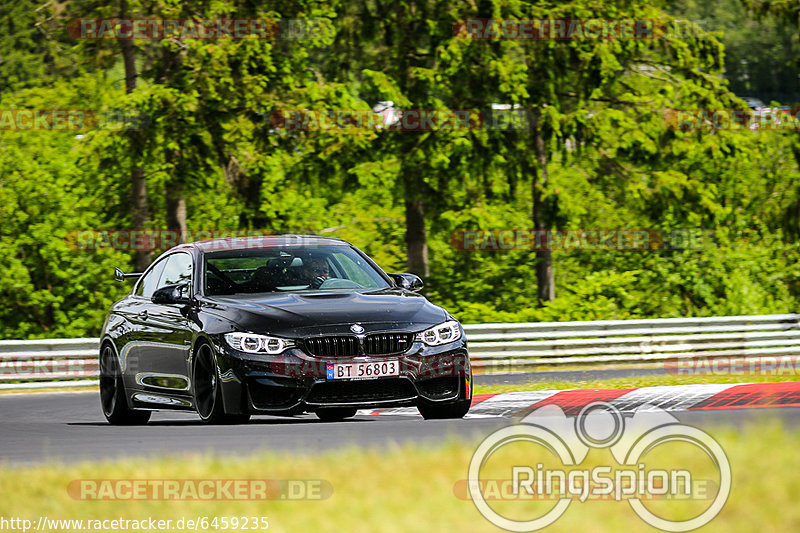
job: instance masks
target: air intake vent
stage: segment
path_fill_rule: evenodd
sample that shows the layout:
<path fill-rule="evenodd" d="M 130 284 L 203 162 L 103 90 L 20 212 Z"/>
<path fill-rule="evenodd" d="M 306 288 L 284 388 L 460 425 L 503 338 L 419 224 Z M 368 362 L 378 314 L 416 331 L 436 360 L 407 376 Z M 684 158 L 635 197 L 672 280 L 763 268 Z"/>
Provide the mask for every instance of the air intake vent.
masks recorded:
<path fill-rule="evenodd" d="M 406 379 L 388 378 L 388 379 L 345 381 L 337 381 L 321 382 L 314 385 L 305 400 L 309 404 L 362 403 L 385 401 L 406 400 L 415 398 L 417 394 L 411 382 Z"/>

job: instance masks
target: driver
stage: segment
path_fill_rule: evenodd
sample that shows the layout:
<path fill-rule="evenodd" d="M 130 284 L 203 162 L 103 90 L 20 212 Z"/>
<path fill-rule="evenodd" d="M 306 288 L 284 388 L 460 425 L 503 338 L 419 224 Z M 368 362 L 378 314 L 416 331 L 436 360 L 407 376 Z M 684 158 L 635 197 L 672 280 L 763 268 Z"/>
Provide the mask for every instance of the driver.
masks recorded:
<path fill-rule="evenodd" d="M 317 256 L 313 256 L 303 263 L 303 272 L 305 279 L 309 280 L 309 283 L 312 287 L 317 288 L 330 276 L 329 264 L 325 258 Z"/>

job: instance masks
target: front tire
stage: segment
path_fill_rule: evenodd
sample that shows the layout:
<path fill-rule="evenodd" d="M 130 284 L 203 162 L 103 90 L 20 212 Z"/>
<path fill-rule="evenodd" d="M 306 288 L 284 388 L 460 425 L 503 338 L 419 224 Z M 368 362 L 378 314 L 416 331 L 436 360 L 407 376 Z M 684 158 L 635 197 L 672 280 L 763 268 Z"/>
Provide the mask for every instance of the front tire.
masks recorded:
<path fill-rule="evenodd" d="M 443 404 L 430 404 L 422 403 L 418 404 L 418 410 L 425 420 L 434 419 L 456 419 L 463 418 L 467 413 L 471 407 L 472 389 L 472 380 L 470 376 L 469 383 L 469 398 L 464 393 L 467 387 L 464 387 L 459 399 L 451 403 Z"/>
<path fill-rule="evenodd" d="M 127 404 L 127 395 L 115 351 L 110 344 L 105 344 L 101 351 L 99 365 L 99 382 L 101 405 L 104 415 L 109 423 L 113 425 L 139 425 L 146 424 L 149 420 L 151 415 L 150 411 L 131 410 Z"/>
<path fill-rule="evenodd" d="M 238 424 L 247 423 L 250 418 L 250 414 L 241 414 L 233 415 L 225 413 L 223 404 L 221 386 L 217 371 L 216 361 L 211 346 L 203 342 L 197 350 L 193 371 L 193 392 L 195 407 L 202 421 L 208 424 Z"/>

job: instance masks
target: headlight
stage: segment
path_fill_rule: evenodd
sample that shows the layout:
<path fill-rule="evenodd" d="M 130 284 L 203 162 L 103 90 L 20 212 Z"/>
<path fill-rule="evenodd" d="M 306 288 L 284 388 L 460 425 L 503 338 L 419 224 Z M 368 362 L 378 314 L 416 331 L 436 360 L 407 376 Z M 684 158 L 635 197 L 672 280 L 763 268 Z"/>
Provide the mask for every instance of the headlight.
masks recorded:
<path fill-rule="evenodd" d="M 461 338 L 461 329 L 457 321 L 448 321 L 433 327 L 416 335 L 416 340 L 423 342 L 430 346 L 434 346 L 441 345 L 456 341 Z"/>
<path fill-rule="evenodd" d="M 238 332 L 236 333 L 229 333 L 224 335 L 226 342 L 233 348 L 240 351 L 248 353 L 263 353 L 275 355 L 295 346 L 295 342 L 292 340 L 269 336 Z"/>

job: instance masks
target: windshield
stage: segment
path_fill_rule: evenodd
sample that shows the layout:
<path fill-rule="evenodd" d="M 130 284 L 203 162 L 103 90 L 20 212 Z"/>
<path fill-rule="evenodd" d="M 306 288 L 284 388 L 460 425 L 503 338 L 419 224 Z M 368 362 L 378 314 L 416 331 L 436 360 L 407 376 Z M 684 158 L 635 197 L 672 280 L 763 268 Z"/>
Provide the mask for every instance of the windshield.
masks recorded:
<path fill-rule="evenodd" d="M 353 249 L 347 246 L 309 246 L 287 247 L 282 246 L 268 249 L 212 252 L 205 255 L 204 268 L 205 295 L 228 295 L 242 293 L 319 290 L 351 290 L 388 288 L 389 284 L 380 273 Z"/>

